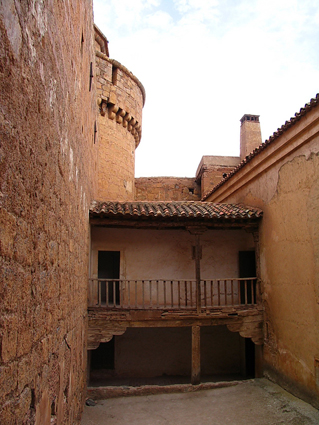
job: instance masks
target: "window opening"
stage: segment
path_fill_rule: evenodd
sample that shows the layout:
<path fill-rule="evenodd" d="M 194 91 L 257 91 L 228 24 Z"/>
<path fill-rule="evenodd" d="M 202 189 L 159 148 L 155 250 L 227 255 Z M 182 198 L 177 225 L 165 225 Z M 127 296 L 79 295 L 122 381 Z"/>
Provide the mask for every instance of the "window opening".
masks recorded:
<path fill-rule="evenodd" d="M 98 251 L 98 279 L 102 281 L 100 282 L 101 294 L 101 302 L 109 306 L 119 305 L 120 303 L 119 279 L 120 273 L 120 251 Z M 103 279 L 115 279 L 112 281 L 103 281 Z"/>
<path fill-rule="evenodd" d="M 255 251 L 239 251 L 239 278 L 249 278 L 256 277 L 256 268 Z M 251 285 L 247 285 L 247 304 L 256 303 L 256 283 L 254 283 L 253 288 L 253 295 Z M 241 282 L 240 290 L 240 294 L 241 304 L 245 304 L 245 282 Z"/>
<path fill-rule="evenodd" d="M 112 68 L 112 84 L 115 85 L 117 84 L 117 80 L 118 68 L 114 66 Z"/>

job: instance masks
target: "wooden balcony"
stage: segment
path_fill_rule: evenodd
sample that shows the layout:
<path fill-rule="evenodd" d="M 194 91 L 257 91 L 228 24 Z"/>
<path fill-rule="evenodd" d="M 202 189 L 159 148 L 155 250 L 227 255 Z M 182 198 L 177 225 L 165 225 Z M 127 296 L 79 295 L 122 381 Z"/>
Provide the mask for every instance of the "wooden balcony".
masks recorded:
<path fill-rule="evenodd" d="M 194 331 L 202 326 L 226 325 L 231 332 L 238 332 L 244 337 L 250 338 L 258 345 L 263 344 L 263 309 L 260 295 L 259 282 L 256 277 L 248 278 L 213 279 L 199 280 L 186 279 L 174 280 L 148 280 L 89 279 L 88 304 L 89 329 L 88 338 L 88 349 L 96 349 L 101 342 L 107 342 L 115 335 L 122 335 L 128 327 L 191 327 Z"/>
<path fill-rule="evenodd" d="M 211 279 L 199 281 L 186 279 L 176 280 L 130 280 L 108 279 L 89 279 L 89 286 L 88 307 L 110 310 L 145 310 L 206 311 L 230 307 L 235 309 L 252 308 L 257 306 L 257 301 L 259 298 L 259 290 L 256 277 L 250 278 Z"/>

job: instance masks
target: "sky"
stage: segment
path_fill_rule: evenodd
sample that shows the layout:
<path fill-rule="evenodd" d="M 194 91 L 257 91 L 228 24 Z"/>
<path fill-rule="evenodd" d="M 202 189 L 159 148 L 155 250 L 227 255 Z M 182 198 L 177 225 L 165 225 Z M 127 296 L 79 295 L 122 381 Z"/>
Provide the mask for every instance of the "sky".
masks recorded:
<path fill-rule="evenodd" d="M 262 141 L 266 140 L 319 92 L 319 0 L 93 0 L 95 23 L 109 40 L 110 57 L 117 60 L 126 67 L 141 81 L 146 91 L 146 102 L 143 110 L 142 139 L 136 151 L 135 177 L 167 176 L 194 177 L 201 158 L 205 155 L 239 156 L 240 118 L 245 114 L 260 115 Z"/>

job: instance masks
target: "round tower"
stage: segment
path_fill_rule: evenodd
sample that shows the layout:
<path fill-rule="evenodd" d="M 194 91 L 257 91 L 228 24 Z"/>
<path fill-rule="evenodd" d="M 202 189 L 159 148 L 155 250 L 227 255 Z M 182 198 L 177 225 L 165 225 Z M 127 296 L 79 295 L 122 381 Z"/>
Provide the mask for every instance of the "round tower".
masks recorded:
<path fill-rule="evenodd" d="M 133 201 L 135 197 L 135 150 L 141 140 L 142 110 L 145 100 L 145 92 L 144 88 L 137 78 L 126 68 L 118 62 L 108 57 L 107 41 L 103 34 L 95 27 L 96 62 L 97 88 L 99 111 L 98 124 L 97 128 L 98 132 L 98 160 L 97 164 L 98 184 L 96 199 L 116 201 Z"/>

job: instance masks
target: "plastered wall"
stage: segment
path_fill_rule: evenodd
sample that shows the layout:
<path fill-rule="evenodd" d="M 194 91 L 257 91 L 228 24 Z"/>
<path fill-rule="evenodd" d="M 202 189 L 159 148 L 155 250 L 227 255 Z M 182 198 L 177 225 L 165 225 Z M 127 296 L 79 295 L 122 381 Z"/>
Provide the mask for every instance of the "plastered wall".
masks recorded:
<path fill-rule="evenodd" d="M 195 243 L 195 236 L 186 231 L 180 230 L 112 229 L 96 227 L 92 227 L 91 235 L 92 241 L 92 271 L 93 277 L 97 277 L 97 254 L 99 250 L 120 251 L 120 279 L 195 279 L 195 263 L 192 257 L 192 247 Z M 203 279 L 238 277 L 238 251 L 254 249 L 254 244 L 252 235 L 242 230 L 210 230 L 201 235 L 203 258 L 201 262 L 201 275 Z"/>
<path fill-rule="evenodd" d="M 262 208 L 264 213 L 260 229 L 260 252 L 261 274 L 264 292 L 263 296 L 266 316 L 264 356 L 265 373 L 298 395 L 317 405 L 319 397 L 318 365 L 319 345 L 319 246 L 318 242 L 319 228 L 318 212 L 319 208 L 319 111 L 317 107 L 312 110 L 246 166 L 208 199 L 212 201 L 229 202 L 241 202 Z"/>
<path fill-rule="evenodd" d="M 95 79 L 90 82 L 90 63 L 94 64 L 92 27 L 93 21 L 91 0 L 83 0 L 74 2 L 22 1 L 8 0 L 0 3 L 0 238 L 0 424 L 73 424 L 78 423 L 85 395 L 86 359 L 86 310 L 89 236 L 88 209 L 94 187 L 93 178 L 97 153 L 94 143 L 94 124 L 96 113 Z"/>

